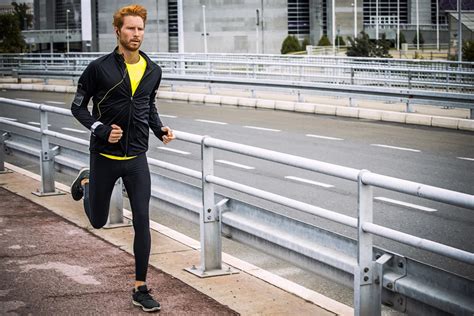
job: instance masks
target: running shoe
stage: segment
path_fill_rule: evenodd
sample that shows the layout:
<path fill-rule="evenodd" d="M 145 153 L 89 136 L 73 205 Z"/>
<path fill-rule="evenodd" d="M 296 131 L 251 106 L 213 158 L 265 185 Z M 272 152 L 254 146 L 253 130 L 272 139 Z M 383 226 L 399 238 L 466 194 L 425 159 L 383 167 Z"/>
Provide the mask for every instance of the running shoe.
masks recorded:
<path fill-rule="evenodd" d="M 146 285 L 138 286 L 138 290 L 134 289 L 133 290 L 132 301 L 135 306 L 141 307 L 143 311 L 148 312 L 155 312 L 160 310 L 161 308 L 160 303 L 153 298 L 150 294 L 151 290 L 152 289 L 148 290 Z"/>
<path fill-rule="evenodd" d="M 82 169 L 81 169 L 76 178 L 73 182 L 71 186 L 71 194 L 74 200 L 78 201 L 82 198 L 84 194 L 84 190 L 81 184 L 82 180 L 89 178 L 89 174 L 90 174 L 89 168 L 84 168 Z"/>

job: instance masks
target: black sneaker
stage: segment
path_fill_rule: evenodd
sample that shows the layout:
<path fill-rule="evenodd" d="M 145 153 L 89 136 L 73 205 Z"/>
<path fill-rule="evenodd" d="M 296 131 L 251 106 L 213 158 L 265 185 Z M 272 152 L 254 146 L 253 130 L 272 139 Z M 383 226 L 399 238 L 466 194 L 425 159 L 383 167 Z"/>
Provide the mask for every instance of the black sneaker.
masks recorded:
<path fill-rule="evenodd" d="M 76 178 L 73 182 L 71 186 L 71 194 L 74 200 L 78 201 L 82 198 L 84 194 L 82 184 L 81 186 L 81 181 L 84 179 L 89 178 L 89 174 L 90 174 L 89 168 L 85 168 L 81 169 Z"/>
<path fill-rule="evenodd" d="M 151 290 L 152 289 L 148 290 L 146 285 L 138 286 L 138 290 L 134 289 L 133 288 L 133 292 L 132 299 L 133 305 L 141 307 L 143 311 L 148 312 L 152 312 L 159 311 L 161 308 L 160 303 L 155 300 L 150 294 Z"/>

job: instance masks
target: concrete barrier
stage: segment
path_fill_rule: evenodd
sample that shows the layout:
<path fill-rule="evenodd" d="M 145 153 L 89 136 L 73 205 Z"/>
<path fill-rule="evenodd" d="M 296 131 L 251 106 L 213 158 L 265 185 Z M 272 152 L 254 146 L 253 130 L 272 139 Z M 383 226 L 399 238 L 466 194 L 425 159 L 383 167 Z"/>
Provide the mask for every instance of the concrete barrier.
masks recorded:
<path fill-rule="evenodd" d="M 275 104 L 275 109 L 278 110 L 291 111 L 295 111 L 295 102 L 289 101 L 276 101 Z"/>
<path fill-rule="evenodd" d="M 238 106 L 239 99 L 238 97 L 228 96 L 222 96 L 221 99 L 221 104 L 224 105 L 231 105 Z"/>
<path fill-rule="evenodd" d="M 331 115 L 336 115 L 336 106 L 331 105 L 317 104 L 316 103 L 315 112 L 316 114 Z"/>
<path fill-rule="evenodd" d="M 62 93 L 66 93 L 67 91 L 67 87 L 65 86 L 54 86 L 54 92 Z"/>
<path fill-rule="evenodd" d="M 221 103 L 221 96 L 217 95 L 206 95 L 204 99 L 205 104 L 206 103 L 219 104 Z"/>
<path fill-rule="evenodd" d="M 158 98 L 165 99 L 172 99 L 173 95 L 173 92 L 167 91 L 158 91 Z"/>
<path fill-rule="evenodd" d="M 432 126 L 439 127 L 449 128 L 454 129 L 458 129 L 458 127 L 459 119 L 446 117 L 433 116 L 432 119 Z"/>
<path fill-rule="evenodd" d="M 204 103 L 205 94 L 189 94 L 188 99 L 189 103 L 190 102 Z"/>
<path fill-rule="evenodd" d="M 300 102 L 296 102 L 295 105 L 295 110 L 296 112 L 309 113 L 315 113 L 316 104 L 312 103 Z"/>
<path fill-rule="evenodd" d="M 359 108 L 347 107 L 341 106 L 337 106 L 336 109 L 336 116 L 350 117 L 354 118 L 358 118 L 359 116 Z"/>
<path fill-rule="evenodd" d="M 187 102 L 188 100 L 189 95 L 188 93 L 180 92 L 174 92 L 172 96 L 173 101 L 174 100 L 183 101 Z"/>
<path fill-rule="evenodd" d="M 460 130 L 469 131 L 474 131 L 474 120 L 466 119 L 459 119 L 458 125 L 458 129 Z"/>
<path fill-rule="evenodd" d="M 431 126 L 431 124 L 432 116 L 426 115 L 417 114 L 407 113 L 406 116 L 406 123 L 409 124 L 414 124 L 418 125 Z"/>
<path fill-rule="evenodd" d="M 405 113 L 399 112 L 385 111 L 381 111 L 381 120 L 384 121 L 402 123 L 406 123 L 406 118 L 407 114 Z"/>
<path fill-rule="evenodd" d="M 248 107 L 256 107 L 256 104 L 257 100 L 253 98 L 243 98 L 243 97 L 238 99 L 238 104 L 239 106 Z"/>
<path fill-rule="evenodd" d="M 259 108 L 271 109 L 275 109 L 275 101 L 273 100 L 261 99 L 257 99 L 256 103 L 256 107 Z"/>
<path fill-rule="evenodd" d="M 377 120 L 381 120 L 382 118 L 382 112 L 384 111 L 368 109 L 359 108 L 359 118 L 364 119 Z"/>

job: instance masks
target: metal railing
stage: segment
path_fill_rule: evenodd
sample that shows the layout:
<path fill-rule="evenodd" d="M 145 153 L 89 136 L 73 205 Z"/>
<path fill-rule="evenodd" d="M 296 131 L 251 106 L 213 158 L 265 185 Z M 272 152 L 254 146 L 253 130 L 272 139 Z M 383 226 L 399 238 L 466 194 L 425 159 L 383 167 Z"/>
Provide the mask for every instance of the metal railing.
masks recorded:
<path fill-rule="evenodd" d="M 201 145 L 202 169 L 198 171 L 149 158 L 149 164 L 196 179 L 201 180 L 201 187 L 195 187 L 154 174 L 152 175 L 173 184 L 173 192 L 167 194 L 165 185 L 152 189 L 153 195 L 157 198 L 199 214 L 201 249 L 201 263 L 198 269 L 192 268 L 188 270 L 203 277 L 227 273 L 222 264 L 221 235 L 224 231 L 233 238 L 253 245 L 313 271 L 329 271 L 325 276 L 354 288 L 354 303 L 356 315 L 381 315 L 381 303 L 403 312 L 419 315 L 440 315 L 446 313 L 461 315 L 471 315 L 474 311 L 474 281 L 470 280 L 376 247 L 373 242 L 373 237 L 378 236 L 462 262 L 470 266 L 474 265 L 474 253 L 411 235 L 373 223 L 373 187 L 381 188 L 474 210 L 474 196 L 462 193 L 360 170 L 209 137 L 176 131 L 178 140 Z M 236 182 L 214 175 L 214 153 L 216 149 L 261 159 L 356 182 L 358 190 L 358 217 L 355 218 Z M 0 118 L 1 125 L 24 129 L 40 134 L 41 143 L 39 152 L 42 184 L 41 194 L 54 193 L 54 161 L 77 170 L 81 164 L 74 157 L 81 154 L 83 165 L 86 154 L 73 153 L 70 144 L 88 145 L 88 141 L 48 130 L 47 113 L 71 116 L 70 111 L 49 106 L 1 98 L 0 103 L 39 110 L 41 122 L 40 128 Z M 358 237 L 357 241 L 229 197 L 225 197 L 215 193 L 215 186 L 226 188 L 281 205 L 356 229 Z M 1 134 L 1 146 L 22 152 L 35 153 L 35 146 L 11 131 Z M 67 141 L 69 145 L 51 147 L 49 137 Z M 0 171 L 4 170 L 4 151 L 0 155 Z"/>

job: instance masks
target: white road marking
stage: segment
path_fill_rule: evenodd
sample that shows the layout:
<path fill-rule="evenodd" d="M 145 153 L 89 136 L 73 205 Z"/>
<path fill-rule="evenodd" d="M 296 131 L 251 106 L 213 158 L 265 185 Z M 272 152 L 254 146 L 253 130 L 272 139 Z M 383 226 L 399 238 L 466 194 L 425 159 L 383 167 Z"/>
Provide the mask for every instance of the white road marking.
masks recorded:
<path fill-rule="evenodd" d="M 400 147 L 391 146 L 387 145 L 377 144 L 371 144 L 371 146 L 375 146 L 385 148 L 395 149 L 399 150 L 415 152 L 420 152 L 420 150 L 408 148 Z"/>
<path fill-rule="evenodd" d="M 68 131 L 72 132 L 79 133 L 83 134 L 88 133 L 87 131 L 75 129 L 66 127 L 63 127 L 62 130 Z"/>
<path fill-rule="evenodd" d="M 279 132 L 282 130 L 267 128 L 252 126 L 243 126 L 244 128 L 260 130 L 264 131 Z"/>
<path fill-rule="evenodd" d="M 341 141 L 345 139 L 340 138 L 324 136 L 311 134 L 306 134 L 307 137 L 319 138 L 322 139 L 332 140 Z"/>
<path fill-rule="evenodd" d="M 31 101 L 31 99 L 21 98 L 14 98 L 17 100 L 22 101 L 27 101 L 25 102 Z"/>
<path fill-rule="evenodd" d="M 314 181 L 302 178 L 291 176 L 285 176 L 286 179 L 292 180 L 309 184 L 314 184 L 312 185 L 320 186 L 326 188 L 330 188 L 335 186 L 333 185 L 332 185 L 324 183 Z"/>
<path fill-rule="evenodd" d="M 28 124 L 33 125 L 40 126 L 41 125 L 40 122 L 28 122 Z M 48 127 L 52 125 L 50 124 L 48 124 Z"/>
<path fill-rule="evenodd" d="M 160 147 L 156 147 L 159 149 L 172 152 L 181 154 L 186 155 L 190 155 L 190 153 L 188 152 L 175 149 L 161 146 Z"/>
<path fill-rule="evenodd" d="M 160 117 L 173 118 L 177 118 L 177 116 L 170 115 L 160 114 L 159 115 Z"/>
<path fill-rule="evenodd" d="M 460 157 L 456 157 L 459 159 L 471 161 L 474 161 L 474 158 Z"/>
<path fill-rule="evenodd" d="M 56 104 L 60 105 L 64 105 L 65 103 L 66 102 L 54 101 L 44 101 L 47 103 Z"/>
<path fill-rule="evenodd" d="M 197 119 L 195 121 L 207 123 L 222 125 L 227 125 L 227 123 L 223 122 L 213 121 L 209 120 Z"/>
<path fill-rule="evenodd" d="M 374 200 L 377 200 L 385 202 L 390 204 L 399 205 L 407 207 L 424 211 L 429 212 L 436 212 L 437 210 L 435 209 L 422 206 L 414 204 L 396 200 L 384 197 L 374 197 Z"/>
<path fill-rule="evenodd" d="M 216 162 L 229 165 L 240 168 L 248 170 L 256 169 L 253 167 L 244 165 L 228 161 L 224 160 L 215 160 Z"/>
<path fill-rule="evenodd" d="M 2 119 L 10 121 L 17 121 L 17 119 L 6 117 L 0 117 L 0 119 Z"/>

